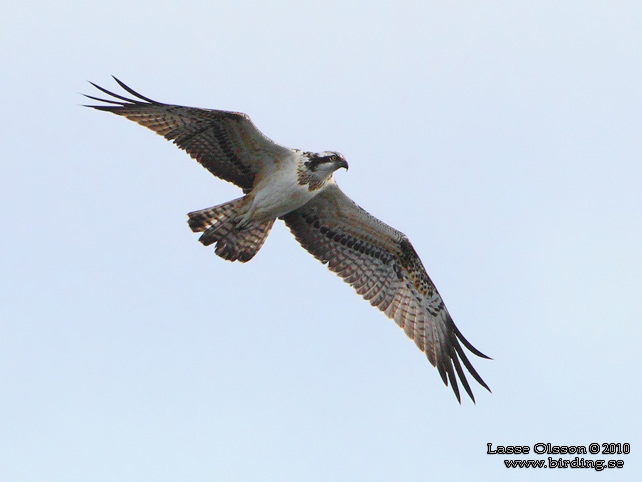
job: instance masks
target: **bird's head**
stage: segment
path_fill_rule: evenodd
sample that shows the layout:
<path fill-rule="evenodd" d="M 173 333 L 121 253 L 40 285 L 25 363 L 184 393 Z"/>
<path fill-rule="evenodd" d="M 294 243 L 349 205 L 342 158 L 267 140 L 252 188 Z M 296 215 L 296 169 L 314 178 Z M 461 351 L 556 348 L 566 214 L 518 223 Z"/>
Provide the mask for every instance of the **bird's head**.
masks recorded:
<path fill-rule="evenodd" d="M 348 170 L 348 163 L 342 155 L 336 152 L 332 152 L 324 151 L 325 152 L 315 153 L 307 152 L 303 154 L 298 172 L 299 178 L 299 183 L 302 185 L 307 184 L 310 191 L 318 189 L 326 185 L 332 178 L 333 173 L 338 169 L 342 167 Z"/>
<path fill-rule="evenodd" d="M 324 151 L 317 153 L 309 153 L 309 159 L 305 163 L 306 168 L 312 173 L 314 173 L 318 176 L 328 177 L 335 171 L 342 167 L 347 170 L 349 167 L 347 162 L 343 156 L 337 152 Z"/>

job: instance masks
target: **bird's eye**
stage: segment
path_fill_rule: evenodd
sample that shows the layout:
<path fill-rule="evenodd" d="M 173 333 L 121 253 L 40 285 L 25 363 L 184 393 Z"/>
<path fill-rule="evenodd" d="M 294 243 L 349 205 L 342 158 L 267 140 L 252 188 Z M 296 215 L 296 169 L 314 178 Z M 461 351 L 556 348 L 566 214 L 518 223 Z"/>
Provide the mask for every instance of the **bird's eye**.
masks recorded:
<path fill-rule="evenodd" d="M 335 161 L 337 161 L 337 155 L 331 155 L 330 158 L 330 160 L 334 162 Z"/>

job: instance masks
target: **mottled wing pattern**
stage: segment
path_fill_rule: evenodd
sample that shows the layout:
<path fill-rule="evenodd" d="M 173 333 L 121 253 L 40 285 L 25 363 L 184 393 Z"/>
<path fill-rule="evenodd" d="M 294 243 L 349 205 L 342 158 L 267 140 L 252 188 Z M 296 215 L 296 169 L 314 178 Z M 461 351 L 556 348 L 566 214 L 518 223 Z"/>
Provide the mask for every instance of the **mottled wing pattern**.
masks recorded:
<path fill-rule="evenodd" d="M 445 384 L 451 386 L 458 400 L 461 401 L 457 380 L 457 376 L 473 401 L 474 396 L 462 368 L 462 363 L 478 383 L 490 391 L 468 359 L 461 344 L 477 356 L 488 358 L 468 342 L 456 327 L 437 290 L 427 274 L 417 254 L 406 236 L 375 218 L 357 205 L 333 184 L 304 206 L 284 216 L 284 220 L 302 246 L 346 281 L 362 296 L 396 322 L 426 355 L 432 365 L 436 366 Z"/>
<path fill-rule="evenodd" d="M 284 157 L 292 155 L 292 150 L 277 144 L 265 136 L 256 128 L 247 115 L 241 113 L 188 107 L 160 103 L 139 94 L 114 77 L 121 87 L 135 98 L 128 98 L 111 92 L 93 83 L 91 85 L 113 98 L 105 99 L 87 95 L 90 99 L 105 103 L 109 105 L 93 105 L 89 107 L 121 115 L 156 132 L 186 151 L 213 174 L 240 187 L 247 193 L 252 188 L 256 174 Z"/>

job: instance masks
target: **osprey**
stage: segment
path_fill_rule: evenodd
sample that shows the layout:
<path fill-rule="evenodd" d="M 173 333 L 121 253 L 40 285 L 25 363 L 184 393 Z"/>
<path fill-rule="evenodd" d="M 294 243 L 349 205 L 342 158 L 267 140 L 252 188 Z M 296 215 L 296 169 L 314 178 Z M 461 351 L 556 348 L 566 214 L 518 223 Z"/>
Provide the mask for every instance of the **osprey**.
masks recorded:
<path fill-rule="evenodd" d="M 337 152 L 312 153 L 279 145 L 262 134 L 244 113 L 196 108 L 161 103 L 142 96 L 114 77 L 115 81 L 134 99 L 113 93 L 95 84 L 90 83 L 111 98 L 86 97 L 106 104 L 87 106 L 123 116 L 156 132 L 186 151 L 214 175 L 241 187 L 245 196 L 220 205 L 188 213 L 188 223 L 192 231 L 202 233 L 198 241 L 207 246 L 215 244 L 215 253 L 226 260 L 246 262 L 253 258 L 265 241 L 276 219 L 282 219 L 304 248 L 353 287 L 358 293 L 399 325 L 438 370 L 445 385 L 450 385 L 461 404 L 457 376 L 473 402 L 474 396 L 462 367 L 462 363 L 478 383 L 491 391 L 467 358 L 461 344 L 478 357 L 489 358 L 470 344 L 457 328 L 415 250 L 406 236 L 374 217 L 354 203 L 336 184 L 333 173 L 340 168 L 349 169 L 345 158 Z"/>

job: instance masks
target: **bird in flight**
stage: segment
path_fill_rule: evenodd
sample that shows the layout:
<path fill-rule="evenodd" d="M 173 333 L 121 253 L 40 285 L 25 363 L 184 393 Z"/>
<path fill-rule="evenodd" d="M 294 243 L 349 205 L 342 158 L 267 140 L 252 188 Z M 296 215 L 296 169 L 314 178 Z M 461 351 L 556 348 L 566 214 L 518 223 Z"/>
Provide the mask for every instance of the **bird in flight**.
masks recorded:
<path fill-rule="evenodd" d="M 368 213 L 351 200 L 336 184 L 333 173 L 340 168 L 348 169 L 348 163 L 339 152 L 308 152 L 279 145 L 262 134 L 244 113 L 188 107 L 161 103 L 142 96 L 114 77 L 119 86 L 132 97 L 119 95 L 90 82 L 96 88 L 110 97 L 106 99 L 85 95 L 102 104 L 89 107 L 123 116 L 163 136 L 188 153 L 214 175 L 241 188 L 244 196 L 223 204 L 189 213 L 188 225 L 193 231 L 202 233 L 199 240 L 205 246 L 215 245 L 215 253 L 226 260 L 246 262 L 252 259 L 264 243 L 276 219 L 282 219 L 303 247 L 355 289 L 357 293 L 398 324 L 437 369 L 446 386 L 450 385 L 461 404 L 457 377 L 474 403 L 474 396 L 463 369 L 462 364 L 479 384 L 491 391 L 468 359 L 462 345 L 478 357 L 489 358 L 467 341 L 456 326 L 415 250 L 406 236 Z"/>

